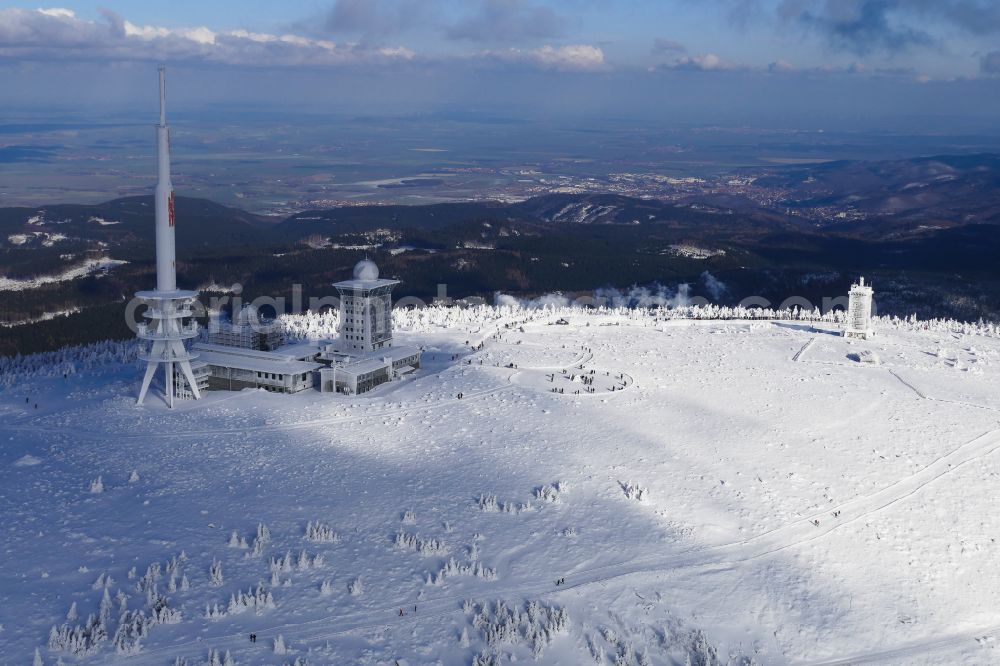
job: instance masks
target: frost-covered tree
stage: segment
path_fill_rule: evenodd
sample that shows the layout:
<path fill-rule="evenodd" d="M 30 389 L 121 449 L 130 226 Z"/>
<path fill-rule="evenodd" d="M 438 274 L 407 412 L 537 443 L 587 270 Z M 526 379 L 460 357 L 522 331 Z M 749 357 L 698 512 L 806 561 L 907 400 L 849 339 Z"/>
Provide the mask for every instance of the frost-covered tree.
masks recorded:
<path fill-rule="evenodd" d="M 107 627 L 110 623 L 112 610 L 113 610 L 113 603 L 107 588 L 104 588 L 103 595 L 99 605 L 99 620 L 103 626 Z"/>
<path fill-rule="evenodd" d="M 34 653 L 33 666 L 44 666 L 44 664 L 39 648 L 36 647 Z"/>
<path fill-rule="evenodd" d="M 472 666 L 501 666 L 502 662 L 501 654 L 497 651 L 489 650 L 484 650 L 484 651 L 473 656 L 471 663 Z"/>
<path fill-rule="evenodd" d="M 262 583 L 255 588 L 251 588 L 246 592 L 238 591 L 232 594 L 227 609 L 227 614 L 239 614 L 244 612 L 249 609 L 252 609 L 259 613 L 266 609 L 274 608 L 275 604 L 271 592 L 264 587 Z"/>
<path fill-rule="evenodd" d="M 286 654 L 287 648 L 283 636 L 279 634 L 274 640 L 273 646 L 273 650 L 275 654 Z"/>
<path fill-rule="evenodd" d="M 233 530 L 231 534 L 228 542 L 228 546 L 232 548 L 236 548 L 245 549 L 250 548 L 245 537 L 240 536 L 236 530 Z"/>
<path fill-rule="evenodd" d="M 307 570 L 311 567 L 312 561 L 304 549 L 300 553 L 296 563 L 296 569 L 301 572 Z"/>
<path fill-rule="evenodd" d="M 213 587 L 220 587 L 224 582 L 222 566 L 221 562 L 213 558 L 213 561 L 210 567 L 209 576 L 209 585 Z"/>
<path fill-rule="evenodd" d="M 271 538 L 271 534 L 267 526 L 263 523 L 259 523 L 257 527 L 257 531 L 256 538 L 264 543 L 270 542 Z"/>
<path fill-rule="evenodd" d="M 689 658 L 692 666 L 718 666 L 720 662 L 717 650 L 711 643 L 705 633 L 701 630 L 694 630 L 690 637 Z"/>
<path fill-rule="evenodd" d="M 99 590 L 106 587 L 106 581 L 105 574 L 102 572 L 92 585 L 92 590 Z"/>
<path fill-rule="evenodd" d="M 91 482 L 90 487 L 90 493 L 95 494 L 99 494 L 103 493 L 105 488 L 102 480 L 102 476 L 99 476 Z"/>

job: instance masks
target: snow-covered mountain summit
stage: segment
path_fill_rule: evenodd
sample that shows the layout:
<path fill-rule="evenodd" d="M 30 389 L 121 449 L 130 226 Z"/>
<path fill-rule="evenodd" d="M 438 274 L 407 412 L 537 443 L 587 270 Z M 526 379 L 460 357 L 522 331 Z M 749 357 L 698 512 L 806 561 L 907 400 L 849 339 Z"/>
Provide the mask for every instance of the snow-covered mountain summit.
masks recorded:
<path fill-rule="evenodd" d="M 425 349 L 420 373 L 360 397 L 220 391 L 171 411 L 160 405 L 134 406 L 135 346 L 115 345 L 1 363 L 0 492 L 5 538 L 0 557 L 0 651 L 9 663 L 76 663 L 177 664 L 488 664 L 535 658 L 544 664 L 885 663 L 984 663 L 996 661 L 997 535 L 1000 519 L 990 505 L 1000 470 L 1000 331 L 994 326 L 879 319 L 873 341 L 844 340 L 837 321 L 741 318 L 748 313 L 708 309 L 578 310 L 481 307 L 397 311 L 396 338 Z M 308 315 L 283 322 L 292 337 L 324 337 L 336 329 L 336 317 Z"/>

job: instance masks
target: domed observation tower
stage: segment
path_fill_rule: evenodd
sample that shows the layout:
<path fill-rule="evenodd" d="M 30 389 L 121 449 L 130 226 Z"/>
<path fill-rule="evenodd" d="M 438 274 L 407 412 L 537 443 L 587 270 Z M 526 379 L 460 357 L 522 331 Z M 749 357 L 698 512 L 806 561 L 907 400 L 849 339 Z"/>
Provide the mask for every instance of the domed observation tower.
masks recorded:
<path fill-rule="evenodd" d="M 356 264 L 353 270 L 353 280 L 369 281 L 378 280 L 379 278 L 379 270 L 377 266 L 372 260 L 364 259 Z"/>
<path fill-rule="evenodd" d="M 353 271 L 353 279 L 333 284 L 340 292 L 340 329 L 339 352 L 352 355 L 362 355 L 392 346 L 391 291 L 400 281 L 380 278 L 378 268 L 374 262 L 364 259 L 356 264 Z"/>
<path fill-rule="evenodd" d="M 165 73 L 162 65 L 159 69 L 160 101 L 160 119 L 156 127 L 158 164 L 158 179 L 155 192 L 155 231 L 157 282 L 156 289 L 137 292 L 135 296 L 148 306 L 144 315 L 149 321 L 138 325 L 137 337 L 151 342 L 149 351 L 139 355 L 147 364 L 137 402 L 142 405 L 157 369 L 163 364 L 165 368 L 164 392 L 168 404 L 172 409 L 175 395 L 175 365 L 186 382 L 193 398 L 201 398 L 199 388 L 192 371 L 191 362 L 196 356 L 185 349 L 184 341 L 196 337 L 198 333 L 197 325 L 193 318 L 192 306 L 198 297 L 198 292 L 178 289 L 176 284 L 174 199 L 170 177 L 169 131 L 165 121 Z"/>

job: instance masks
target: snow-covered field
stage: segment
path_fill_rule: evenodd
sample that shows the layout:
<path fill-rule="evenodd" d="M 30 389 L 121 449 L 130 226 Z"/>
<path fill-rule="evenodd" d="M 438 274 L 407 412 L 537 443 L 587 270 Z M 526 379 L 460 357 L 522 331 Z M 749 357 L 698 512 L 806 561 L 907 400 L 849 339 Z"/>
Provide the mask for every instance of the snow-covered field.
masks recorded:
<path fill-rule="evenodd" d="M 28 363 L 0 368 L 9 378 L 0 396 L 0 502 L 4 539 L 0 565 L 0 663 L 31 664 L 37 646 L 42 662 L 156 664 L 234 662 L 240 664 L 477 664 L 525 661 L 549 664 L 675 664 L 994 663 L 1000 661 L 1000 579 L 996 490 L 1000 477 L 1000 340 L 996 330 L 882 321 L 876 340 L 847 342 L 830 323 L 668 320 L 651 311 L 434 309 L 397 314 L 397 340 L 426 347 L 422 371 L 363 397 L 217 392 L 170 412 L 158 402 L 135 407 L 136 365 L 90 359 L 68 375 L 45 378 Z M 336 323 L 331 319 L 291 322 L 292 330 L 323 334 Z M 10 372 L 28 369 L 33 378 L 9 382 Z"/>

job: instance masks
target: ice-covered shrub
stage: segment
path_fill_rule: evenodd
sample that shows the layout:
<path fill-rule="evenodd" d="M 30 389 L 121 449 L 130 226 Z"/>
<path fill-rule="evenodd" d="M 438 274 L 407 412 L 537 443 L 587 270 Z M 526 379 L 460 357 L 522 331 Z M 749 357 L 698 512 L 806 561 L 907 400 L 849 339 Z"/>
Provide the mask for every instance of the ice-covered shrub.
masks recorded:
<path fill-rule="evenodd" d="M 543 502 L 558 502 L 561 494 L 568 490 L 568 485 L 557 482 L 551 485 L 547 484 L 534 489 L 534 497 Z"/>
<path fill-rule="evenodd" d="M 314 523 L 311 520 L 307 525 L 305 538 L 310 541 L 318 543 L 336 543 L 340 540 L 338 534 L 329 526 L 318 521 Z"/>
<path fill-rule="evenodd" d="M 225 616 L 225 610 L 220 608 L 218 604 L 208 604 L 206 605 L 204 617 L 207 619 L 219 619 Z"/>
<path fill-rule="evenodd" d="M 645 502 L 648 498 L 648 489 L 640 484 L 630 481 L 619 483 L 626 497 L 640 502 Z"/>
<path fill-rule="evenodd" d="M 407 551 L 416 552 L 424 556 L 439 555 L 447 552 L 447 546 L 442 542 L 437 539 L 431 538 L 424 539 L 415 534 L 407 533 L 399 529 L 394 538 L 394 544 L 396 548 Z"/>
<path fill-rule="evenodd" d="M 480 510 L 486 512 L 499 512 L 517 514 L 530 509 L 530 506 L 522 503 L 518 504 L 511 502 L 499 502 L 495 494 L 481 494 L 477 500 Z"/>
<path fill-rule="evenodd" d="M 223 653 L 211 648 L 208 650 L 206 666 L 236 666 L 236 662 L 233 658 L 228 650 Z"/>
<path fill-rule="evenodd" d="M 496 569 L 487 567 L 479 562 L 461 563 L 457 562 L 453 556 L 441 566 L 441 568 L 435 573 L 429 573 L 425 574 L 425 584 L 438 586 L 443 584 L 447 578 L 457 575 L 473 576 L 484 580 L 491 581 L 497 580 L 497 574 Z"/>
<path fill-rule="evenodd" d="M 494 494 L 481 494 L 478 499 L 478 503 L 480 510 L 487 512 L 495 512 L 499 511 L 499 507 L 496 495 Z"/>

